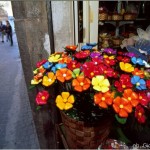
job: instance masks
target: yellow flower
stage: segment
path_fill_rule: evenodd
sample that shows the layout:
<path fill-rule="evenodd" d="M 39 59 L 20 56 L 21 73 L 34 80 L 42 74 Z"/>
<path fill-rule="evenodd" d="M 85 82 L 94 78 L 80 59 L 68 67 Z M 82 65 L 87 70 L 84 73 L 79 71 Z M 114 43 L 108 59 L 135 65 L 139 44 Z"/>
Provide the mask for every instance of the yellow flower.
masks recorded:
<path fill-rule="evenodd" d="M 35 74 L 39 73 L 38 72 L 38 68 L 37 68 L 32 72 Z"/>
<path fill-rule="evenodd" d="M 53 54 L 51 55 L 50 56 L 48 60 L 50 62 L 57 62 L 63 58 L 59 58 L 62 56 L 59 54 Z"/>
<path fill-rule="evenodd" d="M 115 57 L 116 56 L 112 56 L 104 55 L 104 58 L 114 59 Z"/>
<path fill-rule="evenodd" d="M 56 78 L 56 77 L 53 72 L 49 72 L 48 75 L 43 77 L 42 85 L 43 84 L 45 86 L 49 86 L 53 84 L 55 82 Z"/>
<path fill-rule="evenodd" d="M 129 63 L 120 62 L 119 64 L 121 69 L 122 70 L 126 72 L 133 72 L 134 71 L 134 67 Z"/>
<path fill-rule="evenodd" d="M 144 75 L 148 78 L 150 78 L 150 73 L 148 71 L 144 71 Z"/>
<path fill-rule="evenodd" d="M 37 80 L 33 79 L 32 81 L 31 79 L 31 85 L 35 85 L 40 83 L 42 80 L 43 79 Z"/>
<path fill-rule="evenodd" d="M 110 84 L 108 79 L 105 79 L 104 76 L 100 75 L 97 76 L 92 78 L 92 82 L 93 88 L 94 89 L 98 91 L 101 91 L 103 93 L 107 92 L 109 89 Z"/>
<path fill-rule="evenodd" d="M 69 92 L 62 92 L 60 96 L 59 94 L 56 98 L 56 106 L 61 110 L 67 110 L 73 107 L 73 105 L 71 104 L 73 104 L 75 100 L 74 101 L 74 97 L 72 94 L 71 96 Z"/>

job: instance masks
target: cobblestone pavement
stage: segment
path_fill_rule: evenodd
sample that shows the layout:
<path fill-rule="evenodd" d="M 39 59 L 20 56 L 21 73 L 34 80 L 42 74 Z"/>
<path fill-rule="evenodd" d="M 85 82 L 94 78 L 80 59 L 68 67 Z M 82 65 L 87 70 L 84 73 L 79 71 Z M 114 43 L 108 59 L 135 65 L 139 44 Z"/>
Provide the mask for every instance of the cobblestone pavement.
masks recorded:
<path fill-rule="evenodd" d="M 20 57 L 17 42 L 16 35 L 14 32 L 13 38 L 14 42 L 14 46 L 10 46 L 10 43 L 5 41 L 3 44 L 1 41 L 1 35 L 0 38 L 0 149 L 39 149 L 39 144 L 33 120 L 28 96 L 24 78 L 23 73 Z"/>

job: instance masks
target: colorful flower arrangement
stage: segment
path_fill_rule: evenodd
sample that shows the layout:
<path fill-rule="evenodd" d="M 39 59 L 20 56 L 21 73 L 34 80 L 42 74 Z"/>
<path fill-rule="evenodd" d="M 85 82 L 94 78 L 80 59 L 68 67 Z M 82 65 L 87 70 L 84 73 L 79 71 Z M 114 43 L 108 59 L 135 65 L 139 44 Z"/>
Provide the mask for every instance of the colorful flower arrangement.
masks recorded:
<path fill-rule="evenodd" d="M 76 119 L 86 121 L 94 121 L 99 119 L 102 114 L 113 114 L 120 123 L 126 122 L 127 118 L 132 115 L 136 118 L 138 123 L 143 124 L 150 118 L 149 112 L 150 108 L 149 106 L 150 102 L 150 70 L 145 66 L 148 66 L 148 62 L 138 57 L 134 53 L 130 52 L 125 52 L 117 50 L 110 48 L 106 48 L 100 51 L 93 48 L 97 45 L 94 43 L 88 43 L 80 48 L 82 49 L 77 51 L 77 46 L 67 46 L 64 48 L 64 52 L 57 52 L 49 56 L 48 60 L 43 60 L 37 63 L 37 67 L 34 71 L 34 76 L 31 82 L 32 85 L 43 88 L 37 93 L 36 100 L 37 105 L 45 105 L 49 100 L 51 96 L 49 93 L 49 88 L 57 85 L 55 100 L 56 105 L 58 108 Z"/>

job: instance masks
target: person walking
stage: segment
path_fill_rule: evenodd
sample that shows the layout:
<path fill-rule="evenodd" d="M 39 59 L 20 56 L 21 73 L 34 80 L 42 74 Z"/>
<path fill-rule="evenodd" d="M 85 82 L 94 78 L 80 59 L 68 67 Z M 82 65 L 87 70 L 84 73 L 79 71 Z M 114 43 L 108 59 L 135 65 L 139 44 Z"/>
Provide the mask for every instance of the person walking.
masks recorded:
<path fill-rule="evenodd" d="M 6 21 L 6 31 L 7 37 L 7 41 L 10 41 L 11 45 L 12 46 L 13 46 L 13 42 L 12 33 L 12 28 L 9 22 L 10 21 Z"/>
<path fill-rule="evenodd" d="M 6 27 L 2 22 L 1 20 L 0 22 L 0 31 L 2 35 L 2 41 L 4 44 L 4 36 L 6 33 Z"/>

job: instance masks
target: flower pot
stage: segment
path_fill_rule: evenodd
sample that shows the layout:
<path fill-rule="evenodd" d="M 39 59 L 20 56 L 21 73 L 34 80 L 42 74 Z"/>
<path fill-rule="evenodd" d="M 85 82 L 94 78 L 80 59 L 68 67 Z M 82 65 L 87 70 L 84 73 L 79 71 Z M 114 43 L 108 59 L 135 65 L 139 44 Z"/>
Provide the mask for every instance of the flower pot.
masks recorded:
<path fill-rule="evenodd" d="M 108 118 L 106 118 L 102 120 L 98 123 L 92 126 L 87 123 L 86 123 L 82 121 L 78 121 L 72 118 L 71 118 L 65 114 L 65 113 L 61 111 L 62 122 L 63 122 L 65 129 L 65 134 L 66 140 L 68 144 L 69 148 L 74 149 L 80 149 L 78 148 L 85 149 L 93 149 L 98 148 L 99 145 L 106 140 L 110 132 L 111 127 L 112 123 L 112 119 Z"/>

